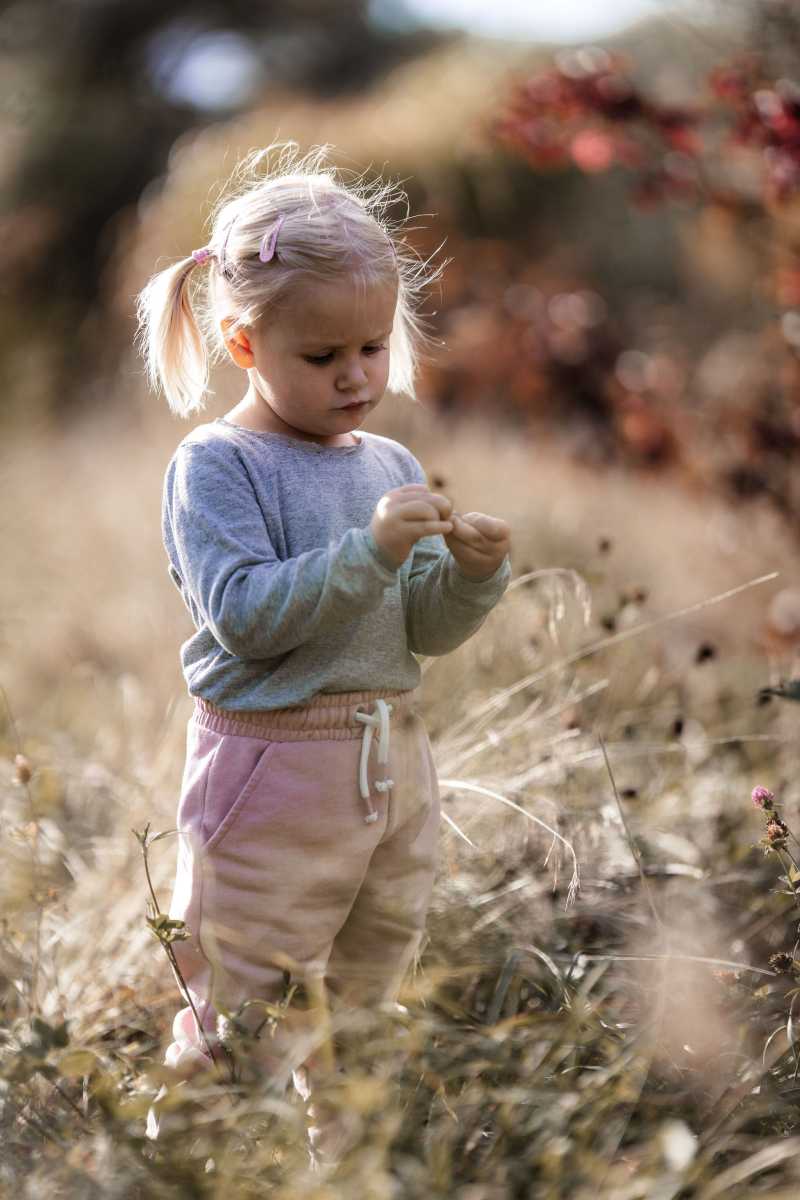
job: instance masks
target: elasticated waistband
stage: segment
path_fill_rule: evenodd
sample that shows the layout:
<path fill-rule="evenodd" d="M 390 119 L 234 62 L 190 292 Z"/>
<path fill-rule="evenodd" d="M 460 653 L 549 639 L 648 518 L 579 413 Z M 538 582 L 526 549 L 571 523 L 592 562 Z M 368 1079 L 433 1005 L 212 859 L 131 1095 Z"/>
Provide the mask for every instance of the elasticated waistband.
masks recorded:
<path fill-rule="evenodd" d="M 336 693 L 318 693 L 306 705 L 269 710 L 234 711 L 221 708 L 201 697 L 194 697 L 193 720 L 202 727 L 219 733 L 260 737 L 275 741 L 325 740 L 345 740 L 363 738 L 365 726 L 354 717 L 357 711 L 371 712 L 376 699 L 383 699 L 392 705 L 392 718 L 401 713 L 415 712 L 419 701 L 421 688 L 396 692 L 368 690 Z"/>

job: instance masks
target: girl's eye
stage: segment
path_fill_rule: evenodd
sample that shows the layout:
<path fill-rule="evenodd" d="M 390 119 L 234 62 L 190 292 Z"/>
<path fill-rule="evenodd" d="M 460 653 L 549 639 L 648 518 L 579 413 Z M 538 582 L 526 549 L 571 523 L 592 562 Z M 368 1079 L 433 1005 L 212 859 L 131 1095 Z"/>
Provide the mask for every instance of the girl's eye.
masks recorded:
<path fill-rule="evenodd" d="M 325 365 L 331 362 L 333 358 L 333 352 L 329 352 L 319 356 L 312 356 L 308 355 L 304 356 L 306 362 L 317 365 Z M 363 348 L 363 352 L 370 355 L 373 355 L 386 348 L 384 343 L 379 345 L 368 345 Z"/>

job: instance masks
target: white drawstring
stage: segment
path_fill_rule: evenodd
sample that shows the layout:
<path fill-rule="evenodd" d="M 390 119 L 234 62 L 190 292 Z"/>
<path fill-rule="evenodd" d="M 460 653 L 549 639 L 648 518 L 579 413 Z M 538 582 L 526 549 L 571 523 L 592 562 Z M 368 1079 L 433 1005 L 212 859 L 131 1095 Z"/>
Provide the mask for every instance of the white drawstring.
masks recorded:
<path fill-rule="evenodd" d="M 378 819 L 378 814 L 372 805 L 368 777 L 368 760 L 374 729 L 379 728 L 378 750 L 377 757 L 378 763 L 384 766 L 388 763 L 390 736 L 389 716 L 394 706 L 382 699 L 376 699 L 375 704 L 378 711 L 372 714 L 356 711 L 355 719 L 364 723 L 365 727 L 362 742 L 359 773 L 360 790 L 367 807 L 365 822 L 372 823 Z M 380 792 L 387 792 L 395 782 L 387 777 L 375 782 L 375 789 Z"/>

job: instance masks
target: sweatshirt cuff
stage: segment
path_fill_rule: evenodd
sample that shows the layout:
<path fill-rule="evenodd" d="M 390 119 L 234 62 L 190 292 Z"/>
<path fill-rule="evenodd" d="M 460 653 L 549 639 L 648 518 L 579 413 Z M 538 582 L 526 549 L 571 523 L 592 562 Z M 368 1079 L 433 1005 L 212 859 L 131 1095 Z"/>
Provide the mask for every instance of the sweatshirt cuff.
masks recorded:
<path fill-rule="evenodd" d="M 370 527 L 367 527 L 362 530 L 366 547 L 384 570 L 391 573 L 392 577 L 396 576 L 399 568 L 384 552 L 378 545 Z"/>
<path fill-rule="evenodd" d="M 493 574 L 482 579 L 474 579 L 464 573 L 461 569 L 452 553 L 448 552 L 448 566 L 459 587 L 468 590 L 472 587 L 477 588 L 484 588 L 491 590 L 502 583 L 504 589 L 510 578 L 511 572 L 510 556 L 507 554 Z"/>

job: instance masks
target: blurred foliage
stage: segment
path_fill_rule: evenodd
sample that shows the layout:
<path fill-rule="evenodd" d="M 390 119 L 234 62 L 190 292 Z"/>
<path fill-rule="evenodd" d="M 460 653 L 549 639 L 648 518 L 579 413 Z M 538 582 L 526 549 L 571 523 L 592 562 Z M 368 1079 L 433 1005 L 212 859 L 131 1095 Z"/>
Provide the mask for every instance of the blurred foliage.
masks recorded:
<path fill-rule="evenodd" d="M 642 278 L 621 289 L 587 257 L 584 270 L 548 280 L 533 240 L 485 243 L 468 256 L 459 241 L 454 254 L 472 266 L 459 272 L 444 323 L 451 354 L 429 376 L 438 404 L 446 410 L 487 405 L 531 430 L 560 426 L 574 450 L 589 461 L 677 467 L 694 488 L 721 488 L 734 500 L 763 499 L 790 520 L 800 512 L 797 464 L 800 446 L 800 10 L 785 0 L 755 0 L 736 14 L 741 23 L 738 52 L 710 60 L 714 32 L 696 32 L 709 66 L 690 98 L 662 97 L 631 53 L 596 46 L 562 51 L 545 69 L 513 80 L 491 123 L 494 135 L 509 152 L 527 162 L 539 179 L 581 173 L 585 180 L 581 220 L 597 222 L 619 255 L 627 255 L 626 233 L 641 225 L 640 214 L 674 213 L 667 242 L 660 221 L 648 242 L 652 269 L 649 293 Z M 684 291 L 669 286 L 663 270 L 676 248 L 684 261 Z M 607 200 L 613 194 L 624 220 L 607 220 Z"/>

